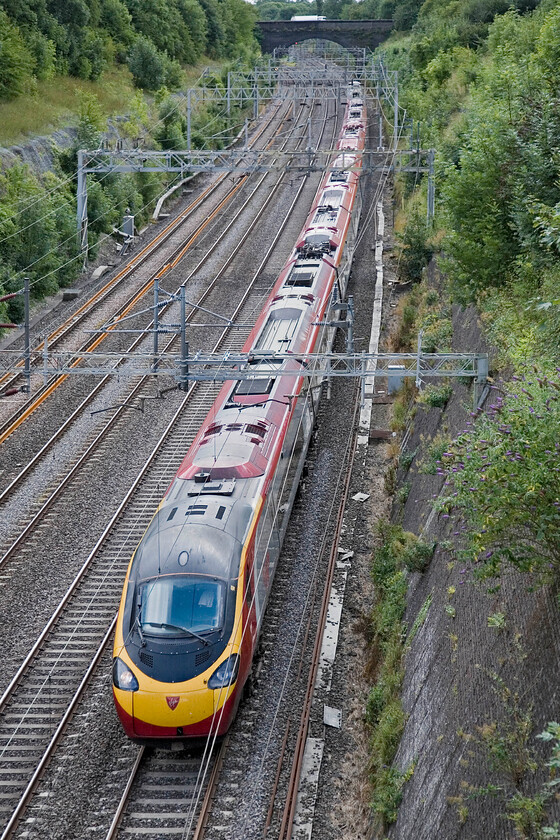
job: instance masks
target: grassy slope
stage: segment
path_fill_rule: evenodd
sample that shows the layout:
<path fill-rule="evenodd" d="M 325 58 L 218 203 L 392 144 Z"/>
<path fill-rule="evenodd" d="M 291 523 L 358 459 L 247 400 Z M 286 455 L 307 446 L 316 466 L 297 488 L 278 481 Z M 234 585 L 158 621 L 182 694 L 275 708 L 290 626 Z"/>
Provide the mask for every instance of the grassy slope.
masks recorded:
<path fill-rule="evenodd" d="M 109 116 L 127 113 L 129 102 L 137 92 L 132 83 L 132 77 L 127 68 L 121 66 L 112 68 L 103 74 L 98 82 L 85 81 L 74 77 L 57 77 L 53 80 L 37 83 L 36 91 L 31 95 L 22 96 L 13 101 L 0 104 L 0 145 L 4 147 L 22 143 L 32 135 L 44 135 L 56 129 L 77 123 L 78 103 L 77 92 L 82 91 L 96 96 L 104 113 Z M 185 86 L 192 86 L 200 76 L 203 68 L 208 66 L 215 67 L 218 63 L 207 60 L 202 64 L 189 68 L 185 75 Z"/>

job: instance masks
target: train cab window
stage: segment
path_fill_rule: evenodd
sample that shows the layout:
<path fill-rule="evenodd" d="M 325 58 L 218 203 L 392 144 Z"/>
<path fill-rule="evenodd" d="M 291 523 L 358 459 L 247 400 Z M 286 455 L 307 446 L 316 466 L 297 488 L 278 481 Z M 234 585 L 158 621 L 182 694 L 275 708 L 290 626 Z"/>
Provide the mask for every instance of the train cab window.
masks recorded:
<path fill-rule="evenodd" d="M 143 634 L 160 637 L 174 637 L 201 634 L 218 629 L 223 625 L 226 589 L 224 581 L 204 578 L 194 575 L 185 574 L 166 576 L 147 581 L 140 588 L 140 621 Z"/>
<path fill-rule="evenodd" d="M 303 265 L 295 265 L 289 275 L 284 284 L 286 286 L 296 286 L 311 287 L 318 272 L 320 267 L 320 262 L 309 262 Z"/>

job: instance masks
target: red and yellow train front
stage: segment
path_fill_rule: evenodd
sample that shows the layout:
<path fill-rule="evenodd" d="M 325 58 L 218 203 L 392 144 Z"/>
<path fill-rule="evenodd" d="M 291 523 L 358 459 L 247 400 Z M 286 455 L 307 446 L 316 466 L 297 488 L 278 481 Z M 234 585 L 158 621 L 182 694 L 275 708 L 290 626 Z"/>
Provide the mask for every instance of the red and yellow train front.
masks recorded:
<path fill-rule="evenodd" d="M 241 682 L 239 678 L 241 655 L 234 650 L 216 662 L 212 663 L 212 667 L 196 678 L 179 683 L 161 683 L 140 673 L 123 649 L 114 662 L 114 670 L 119 669 L 120 674 L 114 674 L 113 689 L 116 709 L 126 734 L 132 739 L 143 743 L 155 740 L 168 741 L 225 734 L 232 722 L 238 706 Z M 218 671 L 217 688 L 212 689 L 208 684 Z M 117 684 L 130 686 L 120 689 Z"/>
<path fill-rule="evenodd" d="M 127 735 L 140 743 L 165 742 L 224 734 L 235 716 L 243 685 L 251 667 L 253 638 L 247 629 L 249 616 L 242 581 L 245 554 L 242 542 L 213 527 L 210 522 L 226 520 L 226 504 L 209 496 L 201 500 L 165 500 L 152 521 L 132 560 L 122 596 L 116 629 L 113 665 L 113 690 L 117 712 Z M 246 512 L 239 528 L 242 533 L 252 509 L 245 505 Z M 193 524 L 196 509 L 209 523 Z"/>

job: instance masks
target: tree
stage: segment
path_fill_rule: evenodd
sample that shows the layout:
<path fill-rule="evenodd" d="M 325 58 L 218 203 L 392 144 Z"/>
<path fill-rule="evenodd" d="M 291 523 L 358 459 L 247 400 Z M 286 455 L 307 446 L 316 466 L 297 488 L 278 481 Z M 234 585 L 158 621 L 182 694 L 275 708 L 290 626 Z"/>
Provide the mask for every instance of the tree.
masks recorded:
<path fill-rule="evenodd" d="M 128 65 L 133 77 L 134 83 L 137 87 L 150 90 L 156 90 L 165 84 L 165 63 L 163 57 L 151 41 L 147 38 L 139 35 L 132 48 L 129 56 Z"/>
<path fill-rule="evenodd" d="M 6 13 L 0 10 L 0 99 L 12 99 L 23 93 L 30 81 L 33 68 L 33 60 L 27 51 L 25 43 L 18 28 L 11 23 Z"/>

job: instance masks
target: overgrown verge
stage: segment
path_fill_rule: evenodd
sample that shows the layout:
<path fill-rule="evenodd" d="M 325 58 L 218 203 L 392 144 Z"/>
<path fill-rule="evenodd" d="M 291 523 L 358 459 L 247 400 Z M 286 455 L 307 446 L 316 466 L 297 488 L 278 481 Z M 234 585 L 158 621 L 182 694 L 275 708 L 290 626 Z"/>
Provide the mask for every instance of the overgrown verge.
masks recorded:
<path fill-rule="evenodd" d="M 407 629 L 403 619 L 406 606 L 407 574 L 413 571 L 422 571 L 430 561 L 434 547 L 420 540 L 413 534 L 386 521 L 380 521 L 376 533 L 381 544 L 374 554 L 372 564 L 372 577 L 375 585 L 376 601 L 371 617 L 372 641 L 372 656 L 375 663 L 376 677 L 367 701 L 366 720 L 371 729 L 371 774 L 373 790 L 372 809 L 385 827 L 395 820 L 403 786 L 413 772 L 413 765 L 402 773 L 392 766 L 405 724 L 405 717 L 400 698 L 403 675 L 403 658 L 407 641 Z"/>
<path fill-rule="evenodd" d="M 0 173 L 0 294 L 20 291 L 24 277 L 30 277 L 32 296 L 39 299 L 73 283 L 81 270 L 82 260 L 76 237 L 76 184 L 77 152 L 79 148 L 99 148 L 108 121 L 94 94 L 80 93 L 78 106 L 79 116 L 76 141 L 70 149 L 57 153 L 54 169 L 42 175 L 34 172 L 26 165 L 15 164 Z M 125 212 L 133 213 L 138 229 L 148 221 L 159 197 L 179 176 L 158 173 L 88 176 L 88 245 L 90 258 L 95 260 L 99 244 L 112 233 L 114 227 L 119 228 Z M 119 134 L 124 143 L 138 143 L 151 148 L 187 148 L 187 120 L 184 101 L 162 87 L 150 104 L 140 92 L 130 101 L 128 113 L 119 123 Z M 229 115 L 217 104 L 208 104 L 192 110 L 190 129 L 192 148 L 222 148 L 237 134 L 250 106 L 245 105 L 243 109 L 232 103 Z M 18 323 L 23 320 L 23 297 L 19 296 L 0 306 L 0 320 Z M 218 72 L 206 74 L 205 85 L 224 88 L 230 66 L 226 65 Z"/>

